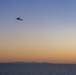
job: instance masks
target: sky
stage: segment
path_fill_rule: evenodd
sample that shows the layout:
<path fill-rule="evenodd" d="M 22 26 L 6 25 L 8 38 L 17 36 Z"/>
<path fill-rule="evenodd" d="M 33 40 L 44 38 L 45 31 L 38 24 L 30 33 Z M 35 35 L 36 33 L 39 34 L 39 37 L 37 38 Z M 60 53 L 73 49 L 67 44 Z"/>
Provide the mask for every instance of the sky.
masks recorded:
<path fill-rule="evenodd" d="M 76 0 L 0 0 L 0 62 L 41 62 L 58 63 L 76 63 Z M 16 20 L 16 17 L 20 17 L 23 18 L 23 21 L 20 21 Z"/>

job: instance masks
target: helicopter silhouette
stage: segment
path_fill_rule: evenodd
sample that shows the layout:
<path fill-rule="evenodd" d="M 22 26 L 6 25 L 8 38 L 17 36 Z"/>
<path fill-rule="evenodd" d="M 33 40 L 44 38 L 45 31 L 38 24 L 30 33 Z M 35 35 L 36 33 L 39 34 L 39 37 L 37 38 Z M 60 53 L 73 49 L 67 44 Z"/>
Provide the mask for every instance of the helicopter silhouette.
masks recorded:
<path fill-rule="evenodd" d="M 16 20 L 24 21 L 23 20 L 23 19 L 19 17 L 17 17 Z"/>

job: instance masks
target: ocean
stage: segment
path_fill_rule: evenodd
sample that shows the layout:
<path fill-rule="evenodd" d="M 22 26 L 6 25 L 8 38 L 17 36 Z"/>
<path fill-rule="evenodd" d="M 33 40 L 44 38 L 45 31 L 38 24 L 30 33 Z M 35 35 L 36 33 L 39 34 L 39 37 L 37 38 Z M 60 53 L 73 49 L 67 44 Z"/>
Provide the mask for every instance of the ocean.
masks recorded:
<path fill-rule="evenodd" d="M 76 75 L 76 64 L 57 64 L 43 63 L 39 63 L 31 62 L 33 63 L 26 62 L 28 63 L 0 63 L 0 75 Z"/>

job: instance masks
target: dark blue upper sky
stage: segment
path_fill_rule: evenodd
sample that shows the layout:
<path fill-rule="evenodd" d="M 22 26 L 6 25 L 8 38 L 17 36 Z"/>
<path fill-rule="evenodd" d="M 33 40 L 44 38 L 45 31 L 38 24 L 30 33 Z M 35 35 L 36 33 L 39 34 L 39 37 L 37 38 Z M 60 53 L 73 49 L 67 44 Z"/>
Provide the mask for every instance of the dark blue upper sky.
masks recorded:
<path fill-rule="evenodd" d="M 70 28 L 75 27 L 76 13 L 76 0 L 0 0 L 0 27 L 2 30 L 3 31 L 6 29 L 4 28 L 8 28 L 5 30 L 9 29 L 11 30 L 13 28 L 18 29 L 18 28 L 17 24 L 18 25 L 23 25 L 23 28 L 21 29 L 20 27 L 19 29 L 24 30 L 31 28 L 37 29 L 39 28 L 43 28 L 45 30 L 49 28 L 50 28 L 50 31 L 54 26 L 55 30 L 57 28 Z M 24 20 L 25 21 L 21 22 L 16 21 L 16 19 L 14 18 L 21 16 Z"/>
<path fill-rule="evenodd" d="M 36 21 L 38 23 L 42 21 L 42 22 L 45 21 L 45 22 L 48 21 L 48 23 L 52 22 L 52 21 L 56 22 L 54 21 L 61 21 L 59 20 L 63 21 L 67 20 L 69 17 L 69 20 L 71 20 L 70 18 L 75 18 L 76 9 L 75 11 L 76 7 L 76 1 L 74 0 L 11 0 L 13 1 L 9 0 L 0 0 L 0 18 L 1 16 L 0 20 L 4 22 L 6 19 L 6 21 L 8 20 L 9 22 L 9 18 L 11 20 L 13 18 L 19 16 L 21 16 L 29 20 L 29 22 L 34 21 L 34 22 Z"/>

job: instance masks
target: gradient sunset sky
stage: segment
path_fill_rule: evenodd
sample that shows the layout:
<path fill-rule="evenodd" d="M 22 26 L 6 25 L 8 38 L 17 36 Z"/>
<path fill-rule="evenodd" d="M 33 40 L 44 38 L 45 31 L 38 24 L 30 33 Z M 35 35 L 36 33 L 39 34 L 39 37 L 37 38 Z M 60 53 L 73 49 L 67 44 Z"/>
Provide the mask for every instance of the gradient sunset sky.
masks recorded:
<path fill-rule="evenodd" d="M 41 62 L 58 63 L 76 63 L 76 0 L 0 0 L 0 62 Z M 16 20 L 16 17 L 20 17 L 20 16 L 25 20 L 21 21 Z"/>

